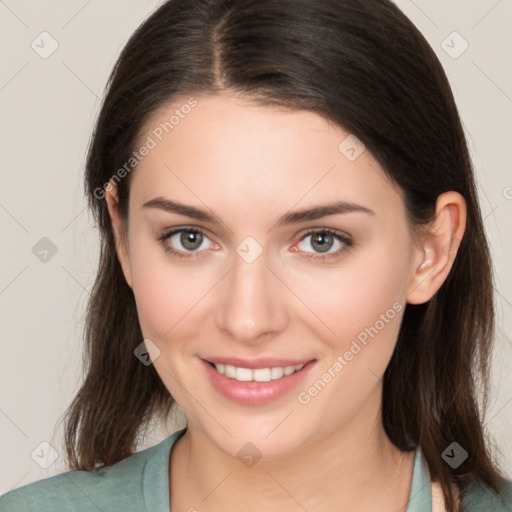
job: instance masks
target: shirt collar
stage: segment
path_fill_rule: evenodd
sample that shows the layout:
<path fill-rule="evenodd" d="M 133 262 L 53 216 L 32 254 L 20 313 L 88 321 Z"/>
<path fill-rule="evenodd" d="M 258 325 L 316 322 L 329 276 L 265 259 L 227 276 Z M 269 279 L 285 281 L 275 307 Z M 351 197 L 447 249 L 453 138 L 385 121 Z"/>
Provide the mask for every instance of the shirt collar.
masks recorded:
<path fill-rule="evenodd" d="M 420 446 L 418 447 L 415 456 L 413 474 L 408 506 L 405 512 L 431 512 L 432 508 L 431 489 L 430 475 L 427 464 L 423 457 Z"/>
<path fill-rule="evenodd" d="M 142 486 L 145 505 L 148 512 L 170 512 L 169 473 L 169 462 L 170 450 L 175 441 L 179 438 L 186 432 L 186 428 L 175 432 L 153 447 L 155 451 L 153 456 L 149 458 L 144 469 L 142 479 Z"/>

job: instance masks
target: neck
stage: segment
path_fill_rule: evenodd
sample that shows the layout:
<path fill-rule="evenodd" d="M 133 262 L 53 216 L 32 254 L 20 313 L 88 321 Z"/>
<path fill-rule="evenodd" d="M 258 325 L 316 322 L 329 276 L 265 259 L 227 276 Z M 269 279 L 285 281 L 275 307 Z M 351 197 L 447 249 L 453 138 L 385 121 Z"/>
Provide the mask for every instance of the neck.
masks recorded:
<path fill-rule="evenodd" d="M 299 450 L 285 457 L 268 460 L 263 458 L 251 467 L 246 467 L 239 459 L 220 450 L 199 430 L 190 425 L 185 433 L 173 446 L 170 464 L 170 476 L 171 510 L 224 510 L 271 511 L 325 510 L 329 509 L 356 512 L 383 511 L 406 512 L 412 478 L 414 458 L 414 452 L 403 453 L 391 443 L 382 426 L 380 411 L 380 394 L 366 403 L 363 409 L 350 422 L 322 437 L 302 446 Z"/>

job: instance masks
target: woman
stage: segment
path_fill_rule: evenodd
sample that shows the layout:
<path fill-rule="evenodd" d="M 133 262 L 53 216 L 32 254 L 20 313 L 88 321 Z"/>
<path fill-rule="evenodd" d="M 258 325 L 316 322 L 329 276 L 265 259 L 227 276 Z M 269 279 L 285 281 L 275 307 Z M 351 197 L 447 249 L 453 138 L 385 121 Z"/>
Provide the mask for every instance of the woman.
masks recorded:
<path fill-rule="evenodd" d="M 68 412 L 66 440 L 71 471 L 19 488 L 0 498 L 0 510 L 307 511 L 506 511 L 512 508 L 512 484 L 491 459 L 484 435 L 474 375 L 481 375 L 485 406 L 493 332 L 493 294 L 489 253 L 464 134 L 448 81 L 432 49 L 410 21 L 391 2 L 380 0 L 196 0 L 185 2 L 170 0 L 163 5 L 133 34 L 114 69 L 90 148 L 85 179 L 88 196 L 102 233 L 102 250 L 97 279 L 89 306 L 86 334 L 89 365 L 87 377 Z M 153 447 L 134 454 L 137 436 L 153 417 L 166 418 L 174 401 L 184 410 L 188 425 Z"/>

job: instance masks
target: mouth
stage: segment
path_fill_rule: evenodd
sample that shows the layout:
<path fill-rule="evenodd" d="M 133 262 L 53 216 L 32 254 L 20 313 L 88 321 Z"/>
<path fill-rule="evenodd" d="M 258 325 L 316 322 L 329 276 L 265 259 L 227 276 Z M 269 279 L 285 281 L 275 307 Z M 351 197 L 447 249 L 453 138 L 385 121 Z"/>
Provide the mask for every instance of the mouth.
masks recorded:
<path fill-rule="evenodd" d="M 273 401 L 288 394 L 299 385 L 316 365 L 317 360 L 283 360 L 269 359 L 254 361 L 235 359 L 223 359 L 222 363 L 218 359 L 214 361 L 202 359 L 200 361 L 214 390 L 231 401 L 244 405 L 262 405 Z"/>

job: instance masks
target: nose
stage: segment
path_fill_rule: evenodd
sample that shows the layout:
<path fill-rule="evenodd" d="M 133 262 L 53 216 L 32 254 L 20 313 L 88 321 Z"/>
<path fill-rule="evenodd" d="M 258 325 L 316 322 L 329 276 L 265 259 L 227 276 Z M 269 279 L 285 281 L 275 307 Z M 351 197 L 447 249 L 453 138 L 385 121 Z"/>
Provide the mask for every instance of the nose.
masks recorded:
<path fill-rule="evenodd" d="M 247 344 L 257 344 L 276 336 L 285 329 L 288 322 L 288 316 L 286 304 L 286 295 L 282 281 L 276 277 L 274 270 L 269 267 L 265 252 L 254 261 L 250 263 L 234 253 L 232 268 L 218 289 L 219 296 L 216 317 L 217 327 L 225 334 L 240 342 Z"/>

